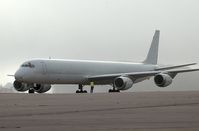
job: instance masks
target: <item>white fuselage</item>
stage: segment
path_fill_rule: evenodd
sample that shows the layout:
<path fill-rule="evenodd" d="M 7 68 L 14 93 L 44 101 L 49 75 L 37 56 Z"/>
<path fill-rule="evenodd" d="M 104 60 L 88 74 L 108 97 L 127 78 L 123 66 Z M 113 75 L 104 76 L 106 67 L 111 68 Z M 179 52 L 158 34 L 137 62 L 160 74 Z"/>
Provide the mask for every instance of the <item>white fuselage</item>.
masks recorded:
<path fill-rule="evenodd" d="M 25 66 L 21 66 L 17 71 L 15 74 L 15 79 L 22 82 L 29 83 L 50 84 L 88 84 L 87 77 L 91 76 L 100 75 L 110 74 L 123 73 L 136 72 L 151 71 L 155 69 L 156 65 L 145 64 L 141 63 L 119 62 L 99 61 L 77 60 L 50 60 L 41 59 L 37 60 L 34 60 L 28 61 L 23 64 L 28 65 L 28 64 L 32 65 L 31 67 Z M 104 82 L 106 81 L 99 83 L 95 83 L 98 84 L 110 84 L 110 82 Z M 139 80 L 136 81 L 139 82 Z"/>

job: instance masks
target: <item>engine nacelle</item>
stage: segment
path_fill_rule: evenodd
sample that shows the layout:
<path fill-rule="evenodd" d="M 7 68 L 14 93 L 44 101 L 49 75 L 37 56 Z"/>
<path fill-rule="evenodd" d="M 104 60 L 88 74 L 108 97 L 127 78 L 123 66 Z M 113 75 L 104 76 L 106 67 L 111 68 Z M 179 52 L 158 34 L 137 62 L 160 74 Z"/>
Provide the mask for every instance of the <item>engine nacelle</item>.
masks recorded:
<path fill-rule="evenodd" d="M 130 89 L 133 85 L 133 82 L 130 78 L 126 77 L 119 77 L 115 79 L 114 82 L 114 87 L 115 87 L 119 90 L 126 90 Z"/>
<path fill-rule="evenodd" d="M 24 92 L 30 89 L 30 85 L 17 81 L 14 81 L 13 85 L 15 89 L 16 90 L 20 92 Z"/>
<path fill-rule="evenodd" d="M 157 74 L 154 78 L 155 84 L 160 87 L 165 87 L 169 86 L 172 82 L 173 80 L 171 76 L 167 74 Z"/>
<path fill-rule="evenodd" d="M 35 84 L 37 85 L 33 87 L 36 92 L 39 93 L 44 93 L 50 90 L 51 89 L 51 85 L 47 84 Z"/>

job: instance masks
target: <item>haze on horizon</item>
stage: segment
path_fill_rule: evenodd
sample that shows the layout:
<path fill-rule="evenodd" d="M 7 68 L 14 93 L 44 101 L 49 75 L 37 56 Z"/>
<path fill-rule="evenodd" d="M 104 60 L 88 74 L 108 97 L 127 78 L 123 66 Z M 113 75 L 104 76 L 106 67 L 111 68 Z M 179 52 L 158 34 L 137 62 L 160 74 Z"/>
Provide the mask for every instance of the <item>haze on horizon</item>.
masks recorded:
<path fill-rule="evenodd" d="M 58 0 L 1 0 L 0 3 L 0 57 L 1 61 L 0 66 L 0 83 L 5 84 L 8 82 L 13 82 L 14 79 L 6 76 L 8 74 L 13 74 L 24 61 L 35 58 L 43 58 L 72 59 L 106 60 L 117 61 L 127 61 L 138 62 L 144 60 L 147 54 L 155 29 L 161 30 L 161 34 L 159 54 L 159 64 L 180 64 L 198 62 L 199 51 L 199 13 L 199 0 L 152 0 L 148 1 L 144 0 Z M 134 86 L 130 91 L 147 91 L 154 90 L 158 91 L 171 90 L 199 90 L 197 80 L 199 72 L 195 72 L 177 76 L 172 85 L 166 89 L 161 89 L 155 86 L 153 80 L 148 81 Z M 107 90 L 105 87 L 99 91 Z M 70 91 L 74 89 L 66 88 Z"/>

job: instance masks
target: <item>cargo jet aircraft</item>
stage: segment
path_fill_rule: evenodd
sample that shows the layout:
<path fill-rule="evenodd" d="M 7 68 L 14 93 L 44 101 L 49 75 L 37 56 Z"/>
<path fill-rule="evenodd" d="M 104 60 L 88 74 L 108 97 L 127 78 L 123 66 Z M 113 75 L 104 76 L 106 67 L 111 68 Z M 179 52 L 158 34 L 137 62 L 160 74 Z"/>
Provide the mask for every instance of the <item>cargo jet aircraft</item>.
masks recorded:
<path fill-rule="evenodd" d="M 14 86 L 16 90 L 21 92 L 28 91 L 31 93 L 37 92 L 38 93 L 44 93 L 50 90 L 52 84 L 75 84 L 79 85 L 79 89 L 75 93 L 86 93 L 88 92 L 82 88 L 86 85 L 91 85 L 91 93 L 93 93 L 94 85 L 112 85 L 113 88 L 108 91 L 111 92 L 118 92 L 130 89 L 134 84 L 138 83 L 150 78 L 150 77 L 154 77 L 154 81 L 157 86 L 162 87 L 166 87 L 170 85 L 175 77 L 178 73 L 183 73 L 187 72 L 198 71 L 199 69 L 183 68 L 181 67 L 186 67 L 197 64 L 195 63 L 187 64 L 175 66 L 167 66 L 161 67 L 157 65 L 160 30 L 157 30 L 154 35 L 150 49 L 146 58 L 142 63 L 121 62 L 103 61 L 79 60 L 67 60 L 45 59 L 41 59 L 31 60 L 23 63 L 17 71 L 14 76 L 15 77 Z"/>

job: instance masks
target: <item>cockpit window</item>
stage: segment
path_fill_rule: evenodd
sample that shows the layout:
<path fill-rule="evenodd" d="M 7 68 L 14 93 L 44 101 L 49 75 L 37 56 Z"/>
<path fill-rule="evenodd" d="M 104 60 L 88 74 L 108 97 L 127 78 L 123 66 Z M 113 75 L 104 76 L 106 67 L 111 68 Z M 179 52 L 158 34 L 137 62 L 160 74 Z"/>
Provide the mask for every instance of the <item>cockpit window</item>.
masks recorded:
<path fill-rule="evenodd" d="M 22 64 L 21 68 L 22 67 L 26 67 L 33 68 L 36 66 L 34 65 L 29 62 L 29 63 Z"/>

